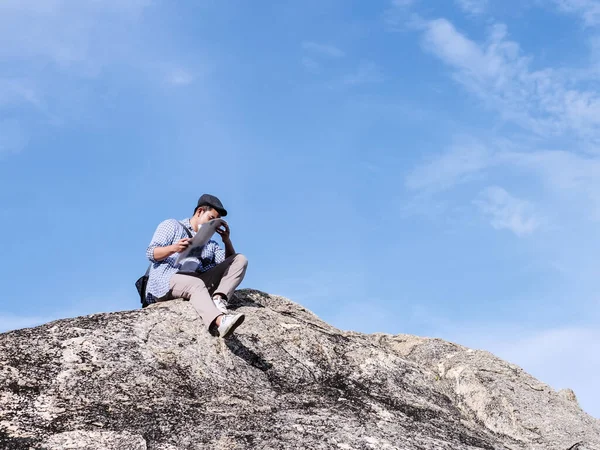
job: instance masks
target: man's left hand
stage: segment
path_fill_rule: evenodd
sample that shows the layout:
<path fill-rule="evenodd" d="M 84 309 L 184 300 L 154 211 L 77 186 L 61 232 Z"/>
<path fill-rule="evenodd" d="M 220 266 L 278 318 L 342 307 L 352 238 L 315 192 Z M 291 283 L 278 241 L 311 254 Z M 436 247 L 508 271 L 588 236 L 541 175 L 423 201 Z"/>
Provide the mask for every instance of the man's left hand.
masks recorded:
<path fill-rule="evenodd" d="M 216 231 L 221 237 L 224 243 L 230 241 L 230 231 L 229 227 L 227 223 L 222 223 L 216 230 Z"/>

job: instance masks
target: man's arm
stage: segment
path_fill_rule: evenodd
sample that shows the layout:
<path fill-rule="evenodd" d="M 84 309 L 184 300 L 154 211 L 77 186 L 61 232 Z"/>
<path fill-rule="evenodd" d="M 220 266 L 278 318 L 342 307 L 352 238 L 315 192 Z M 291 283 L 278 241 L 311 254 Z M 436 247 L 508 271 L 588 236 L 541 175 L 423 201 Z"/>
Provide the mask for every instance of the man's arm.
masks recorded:
<path fill-rule="evenodd" d="M 232 243 L 230 239 L 223 241 L 225 248 L 225 254 L 226 258 L 227 258 L 235 254 L 236 253 Z"/>
<path fill-rule="evenodd" d="M 155 247 L 153 250 L 153 258 L 158 262 L 162 261 L 172 255 L 183 251 L 189 246 L 191 239 L 186 238 L 179 240 L 176 244 L 169 245 L 162 247 Z"/>
<path fill-rule="evenodd" d="M 228 258 L 236 253 L 230 238 L 230 231 L 229 227 L 227 223 L 223 223 L 221 226 L 216 229 L 216 231 L 221 237 L 223 241 L 225 248 L 225 257 Z"/>
<path fill-rule="evenodd" d="M 158 226 L 148 247 L 147 248 L 146 255 L 152 263 L 159 263 L 175 253 L 182 251 L 189 245 L 189 239 L 182 239 L 174 243 L 176 232 L 176 221 L 172 220 L 166 220 Z"/>

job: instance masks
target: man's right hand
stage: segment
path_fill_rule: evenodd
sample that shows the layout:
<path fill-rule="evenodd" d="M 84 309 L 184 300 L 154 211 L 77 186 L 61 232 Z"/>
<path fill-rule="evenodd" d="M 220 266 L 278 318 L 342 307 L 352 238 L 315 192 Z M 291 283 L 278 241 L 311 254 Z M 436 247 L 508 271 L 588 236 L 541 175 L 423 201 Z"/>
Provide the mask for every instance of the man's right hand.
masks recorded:
<path fill-rule="evenodd" d="M 159 262 L 164 260 L 172 255 L 183 251 L 190 245 L 191 239 L 189 238 L 184 238 L 173 244 L 167 246 L 161 247 L 155 247 L 153 251 L 153 256 L 155 260 Z"/>
<path fill-rule="evenodd" d="M 171 245 L 170 248 L 172 250 L 172 254 L 177 253 L 179 253 L 183 251 L 190 245 L 191 239 L 189 238 L 185 238 L 180 240 L 174 244 Z"/>

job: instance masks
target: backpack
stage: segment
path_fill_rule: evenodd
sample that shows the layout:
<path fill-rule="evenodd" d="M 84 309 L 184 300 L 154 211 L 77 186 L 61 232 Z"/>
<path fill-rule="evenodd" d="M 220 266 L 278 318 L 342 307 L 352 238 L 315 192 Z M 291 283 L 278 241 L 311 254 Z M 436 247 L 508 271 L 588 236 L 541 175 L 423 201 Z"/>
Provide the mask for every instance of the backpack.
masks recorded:
<path fill-rule="evenodd" d="M 142 307 L 143 309 L 149 305 L 146 298 L 146 289 L 149 278 L 149 273 L 152 266 L 152 262 L 148 267 L 144 275 L 136 280 L 135 285 L 139 295 Z M 179 222 L 190 239 L 192 235 L 186 226 Z"/>

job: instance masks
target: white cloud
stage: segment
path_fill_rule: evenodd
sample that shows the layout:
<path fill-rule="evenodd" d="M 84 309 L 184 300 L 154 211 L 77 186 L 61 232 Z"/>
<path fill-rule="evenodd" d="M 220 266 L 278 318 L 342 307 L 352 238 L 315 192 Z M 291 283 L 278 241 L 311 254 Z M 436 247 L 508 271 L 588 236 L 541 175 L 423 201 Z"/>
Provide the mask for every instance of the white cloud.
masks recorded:
<path fill-rule="evenodd" d="M 8 120 L 0 121 L 0 155 L 4 153 L 15 153 L 20 151 L 28 144 L 28 136 L 18 120 L 10 119 Z"/>
<path fill-rule="evenodd" d="M 321 72 L 322 68 L 326 66 L 323 59 L 339 59 L 346 56 L 344 51 L 333 45 L 306 41 L 301 44 L 305 54 L 301 60 L 303 66 L 305 70 L 314 74 Z M 372 61 L 362 61 L 355 70 L 348 73 L 340 79 L 336 80 L 334 88 L 346 86 L 355 86 L 359 85 L 379 82 L 383 80 L 383 75 L 380 67 Z"/>
<path fill-rule="evenodd" d="M 67 0 L 3 0 L 0 6 L 0 63 L 11 68 L 9 77 L 0 78 L 0 112 L 4 116 L 13 117 L 17 109 L 20 115 L 29 114 L 28 120 L 3 122 L 0 140 L 0 152 L 17 151 L 23 148 L 39 124 L 62 124 L 71 119 L 82 120 L 81 101 L 92 89 L 89 84 L 89 80 L 100 76 L 106 67 L 121 64 L 129 66 L 135 65 L 136 58 L 133 49 L 136 41 L 131 38 L 137 30 L 136 26 L 146 8 L 152 3 L 148 0 L 135 0 L 124 2 L 117 0 L 84 0 L 75 2 Z"/>
<path fill-rule="evenodd" d="M 305 53 L 301 60 L 302 65 L 306 71 L 315 74 L 319 73 L 321 71 L 324 59 L 339 59 L 344 57 L 345 53 L 340 49 L 332 45 L 313 42 L 303 42 L 302 47 Z"/>
<path fill-rule="evenodd" d="M 418 0 L 392 0 L 392 6 L 397 7 L 408 7 L 413 5 Z"/>
<path fill-rule="evenodd" d="M 529 181 L 530 185 L 540 184 L 543 188 L 550 208 L 556 211 L 569 211 L 576 212 L 580 220 L 600 221 L 600 158 L 593 155 L 578 154 L 573 152 L 540 150 L 536 151 L 500 151 L 495 152 L 495 164 L 508 170 L 512 174 L 521 176 L 523 181 Z"/>
<path fill-rule="evenodd" d="M 317 73 L 319 72 L 321 67 L 319 63 L 317 61 L 312 58 L 308 57 L 303 57 L 301 61 L 304 68 L 309 72 L 313 73 Z"/>
<path fill-rule="evenodd" d="M 507 38 L 507 28 L 499 23 L 492 27 L 487 41 L 479 44 L 459 32 L 452 23 L 442 18 L 427 22 L 424 30 L 423 39 L 424 48 L 452 68 L 454 79 L 470 92 L 482 100 L 486 106 L 499 112 L 504 119 L 541 136 L 571 135 L 595 144 L 600 143 L 600 96 L 594 91 L 576 87 L 566 72 L 550 69 L 530 70 L 530 58 L 523 55 L 519 44 Z"/>
<path fill-rule="evenodd" d="M 0 78 L 0 106 L 11 105 L 18 105 L 24 103 L 38 108 L 42 106 L 42 103 L 35 89 L 27 80 Z"/>
<path fill-rule="evenodd" d="M 488 217 L 493 228 L 500 230 L 506 229 L 512 232 L 519 237 L 523 237 L 532 233 L 540 226 L 541 220 L 537 217 L 531 204 L 524 200 L 512 196 L 503 188 L 496 186 L 490 186 L 483 190 L 474 202 L 485 216 Z"/>
<path fill-rule="evenodd" d="M 301 47 L 306 51 L 311 53 L 315 53 L 323 56 L 335 58 L 340 58 L 345 56 L 345 54 L 342 50 L 337 47 L 332 45 L 324 44 L 313 42 L 304 42 Z"/>
<path fill-rule="evenodd" d="M 38 60 L 44 58 L 63 68 L 77 65 L 82 72 L 96 73 L 101 59 L 119 52 L 123 42 L 119 38 L 126 34 L 131 24 L 139 19 L 144 9 L 150 5 L 149 0 L 136 0 L 124 2 L 116 0 L 84 0 L 77 2 L 65 0 L 49 0 L 41 2 L 33 0 L 4 0 L 0 5 L 0 41 L 4 43 L 0 48 L 0 58 L 12 58 L 22 61 Z"/>
<path fill-rule="evenodd" d="M 437 192 L 451 188 L 460 183 L 464 183 L 480 177 L 481 172 L 492 164 L 493 153 L 489 151 L 487 147 L 474 140 L 466 138 L 461 138 L 446 152 L 415 168 L 405 179 L 405 186 L 409 189 L 415 191 Z"/>
<path fill-rule="evenodd" d="M 168 76 L 167 80 L 170 84 L 178 86 L 185 86 L 190 84 L 194 81 L 195 77 L 188 71 L 182 68 L 178 68 L 171 71 Z"/>
<path fill-rule="evenodd" d="M 377 83 L 383 81 L 384 77 L 381 68 L 375 63 L 369 61 L 365 61 L 360 63 L 358 67 L 354 72 L 350 73 L 343 78 L 342 83 L 348 86 L 354 86 L 364 84 Z"/>
<path fill-rule="evenodd" d="M 389 7 L 384 14 L 384 19 L 387 26 L 390 31 L 402 31 L 414 27 L 416 23 L 420 23 L 420 17 L 411 11 L 413 6 L 419 1 L 417 0 L 392 0 Z"/>
<path fill-rule="evenodd" d="M 468 14 L 474 16 L 483 14 L 487 10 L 488 6 L 488 0 L 455 0 L 459 7 Z"/>
<path fill-rule="evenodd" d="M 528 189 L 542 188 L 545 210 L 554 210 L 565 209 L 579 212 L 579 218 L 600 221 L 600 157 L 563 151 L 535 150 L 528 146 L 502 140 L 485 143 L 475 139 L 462 136 L 458 139 L 445 151 L 416 166 L 405 178 L 405 187 L 416 194 L 439 195 L 460 185 L 472 184 L 474 192 L 482 190 L 481 182 L 500 172 L 503 177 L 511 176 Z"/>
<path fill-rule="evenodd" d="M 581 15 L 586 25 L 591 26 L 600 25 L 600 2 L 597 0 L 554 0 L 554 2 L 562 11 L 570 13 L 576 13 Z"/>
<path fill-rule="evenodd" d="M 331 45 L 306 41 L 302 45 L 305 54 L 300 61 L 305 70 L 314 74 L 320 73 L 327 65 L 324 59 L 339 59 L 345 57 L 345 53 L 337 47 Z M 346 87 L 379 82 L 383 81 L 383 74 L 381 69 L 378 65 L 371 61 L 361 61 L 354 70 L 347 73 L 346 75 L 335 81 L 332 88 Z"/>

